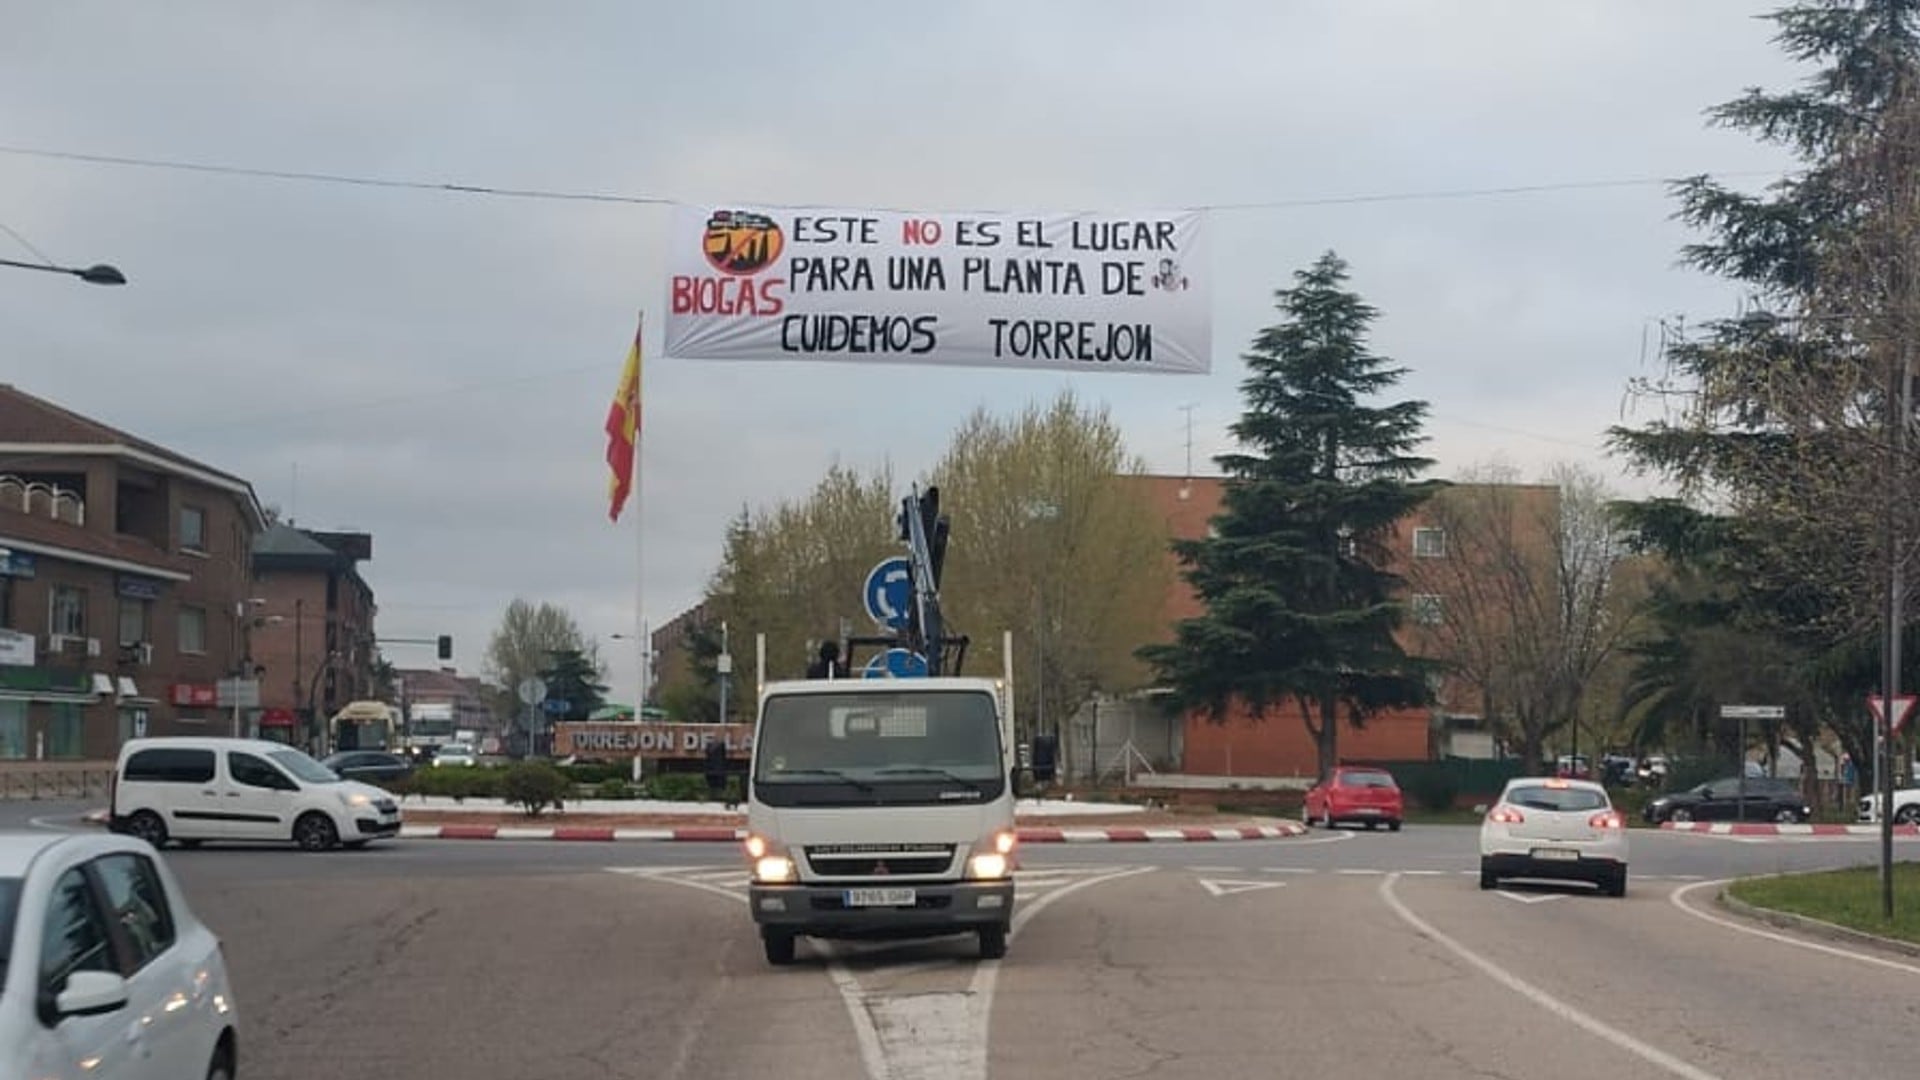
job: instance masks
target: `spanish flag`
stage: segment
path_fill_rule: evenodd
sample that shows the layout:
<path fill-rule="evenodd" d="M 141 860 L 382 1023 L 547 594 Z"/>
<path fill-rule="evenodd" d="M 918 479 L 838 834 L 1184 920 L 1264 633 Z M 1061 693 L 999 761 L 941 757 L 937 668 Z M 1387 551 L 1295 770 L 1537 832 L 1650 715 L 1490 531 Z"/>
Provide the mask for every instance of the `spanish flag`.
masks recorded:
<path fill-rule="evenodd" d="M 605 421 L 605 429 L 608 439 L 606 455 L 609 468 L 610 521 L 617 521 L 633 487 L 641 416 L 642 322 L 626 358 L 623 373 Z"/>

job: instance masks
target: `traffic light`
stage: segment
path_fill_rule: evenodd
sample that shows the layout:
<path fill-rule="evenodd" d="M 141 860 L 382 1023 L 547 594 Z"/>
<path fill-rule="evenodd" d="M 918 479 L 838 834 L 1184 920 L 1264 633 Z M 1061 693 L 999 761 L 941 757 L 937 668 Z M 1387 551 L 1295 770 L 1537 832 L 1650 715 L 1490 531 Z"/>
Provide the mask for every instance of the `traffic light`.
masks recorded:
<path fill-rule="evenodd" d="M 440 635 L 437 640 L 437 651 L 438 659 L 442 661 L 448 661 L 452 659 L 452 639 L 450 635 Z"/>

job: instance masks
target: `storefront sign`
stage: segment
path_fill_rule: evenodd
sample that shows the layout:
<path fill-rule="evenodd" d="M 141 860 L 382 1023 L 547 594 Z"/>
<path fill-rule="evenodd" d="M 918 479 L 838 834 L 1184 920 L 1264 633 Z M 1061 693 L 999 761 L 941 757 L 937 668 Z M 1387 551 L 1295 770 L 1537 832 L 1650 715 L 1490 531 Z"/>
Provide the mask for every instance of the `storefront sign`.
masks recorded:
<path fill-rule="evenodd" d="M 292 727 L 297 726 L 296 716 L 291 709 L 283 708 L 267 708 L 260 714 L 259 723 L 261 727 Z"/>
<path fill-rule="evenodd" d="M 0 665 L 12 665 L 30 667 L 35 664 L 35 648 L 36 640 L 34 635 L 0 628 Z"/>
<path fill-rule="evenodd" d="M 212 684 L 171 684 L 168 698 L 174 705 L 201 707 L 211 707 L 217 704 L 217 688 Z"/>
<path fill-rule="evenodd" d="M 708 742 L 718 740 L 726 746 L 730 757 L 744 759 L 751 755 L 752 724 L 705 724 L 606 722 L 562 722 L 553 725 L 553 751 L 556 756 L 608 757 L 614 756 L 650 759 L 695 759 L 703 757 Z"/>
<path fill-rule="evenodd" d="M 120 574 L 117 578 L 117 591 L 119 596 L 124 598 L 146 600 L 157 600 L 160 596 L 163 583 L 157 579 L 125 574 Z"/>

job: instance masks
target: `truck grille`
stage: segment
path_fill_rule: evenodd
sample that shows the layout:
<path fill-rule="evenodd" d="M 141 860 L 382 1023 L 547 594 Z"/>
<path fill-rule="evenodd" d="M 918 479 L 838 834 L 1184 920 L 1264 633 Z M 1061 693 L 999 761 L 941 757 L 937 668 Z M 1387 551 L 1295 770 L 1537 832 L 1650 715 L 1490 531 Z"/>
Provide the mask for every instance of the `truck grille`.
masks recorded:
<path fill-rule="evenodd" d="M 845 846 L 808 848 L 805 853 L 809 868 L 816 875 L 840 878 L 879 878 L 901 875 L 928 875 L 945 873 L 953 863 L 954 845 L 915 845 L 907 849 L 877 850 Z"/>

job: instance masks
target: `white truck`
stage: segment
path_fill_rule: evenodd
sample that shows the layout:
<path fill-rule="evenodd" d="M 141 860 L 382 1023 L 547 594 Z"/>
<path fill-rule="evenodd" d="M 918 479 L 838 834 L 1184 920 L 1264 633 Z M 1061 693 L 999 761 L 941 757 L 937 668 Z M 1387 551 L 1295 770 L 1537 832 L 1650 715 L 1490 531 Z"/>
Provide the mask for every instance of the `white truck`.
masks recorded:
<path fill-rule="evenodd" d="M 788 681 L 767 684 L 761 696 L 748 795 L 750 903 L 770 964 L 792 963 L 798 936 L 858 938 L 919 937 L 965 932 L 976 934 L 981 958 L 1000 958 L 1006 950 L 1014 902 L 1015 786 L 1019 779 L 1008 737 L 1003 680 L 932 677 Z"/>
<path fill-rule="evenodd" d="M 768 683 L 762 678 L 748 789 L 750 904 L 770 964 L 792 963 L 798 936 L 874 938 L 974 933 L 982 958 L 997 959 L 1005 954 L 1014 906 L 1015 788 L 1023 782 L 1012 743 L 1011 641 L 1002 649 L 1009 665 L 1002 680 L 958 677 L 968 639 L 945 628 L 937 588 L 949 526 L 938 512 L 938 490 L 906 497 L 898 522 L 908 549 L 908 574 L 889 573 L 886 560 L 869 577 L 867 610 L 892 636 L 846 639 L 848 662 L 855 644 L 884 648 L 856 679 L 839 661 L 839 644 L 823 649 L 816 678 Z M 876 600 L 875 590 L 905 577 L 904 591 Z"/>

